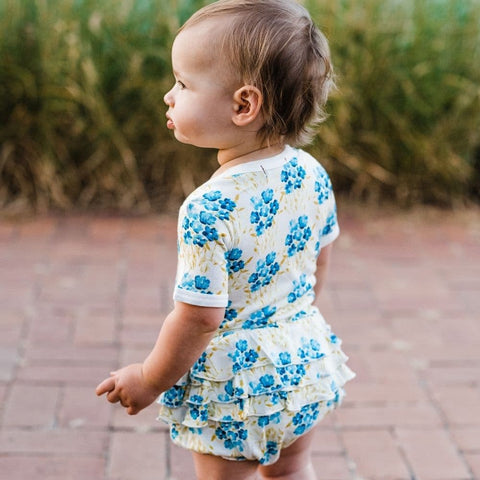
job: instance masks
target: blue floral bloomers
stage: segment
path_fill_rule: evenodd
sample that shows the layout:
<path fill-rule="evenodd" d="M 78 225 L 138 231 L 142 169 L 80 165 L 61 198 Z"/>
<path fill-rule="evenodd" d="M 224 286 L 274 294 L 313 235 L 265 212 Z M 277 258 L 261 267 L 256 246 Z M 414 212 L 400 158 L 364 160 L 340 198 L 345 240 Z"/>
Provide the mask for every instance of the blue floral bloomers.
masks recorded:
<path fill-rule="evenodd" d="M 339 235 L 334 195 L 329 177 L 317 161 L 304 151 L 287 146 L 282 153 L 273 157 L 234 166 L 209 180 L 186 199 L 180 210 L 178 230 L 178 266 L 174 297 L 178 301 L 200 306 L 225 307 L 224 319 L 212 341 L 187 374 L 159 397 L 160 409 L 159 417 L 169 423 L 173 442 L 194 451 L 236 460 L 248 459 L 269 465 L 277 460 L 281 450 L 308 431 L 328 412 L 340 403 L 344 395 L 343 385 L 355 375 L 345 364 L 347 358 L 340 348 L 341 341 L 331 330 L 317 308 L 313 306 L 316 262 L 320 250 Z"/>

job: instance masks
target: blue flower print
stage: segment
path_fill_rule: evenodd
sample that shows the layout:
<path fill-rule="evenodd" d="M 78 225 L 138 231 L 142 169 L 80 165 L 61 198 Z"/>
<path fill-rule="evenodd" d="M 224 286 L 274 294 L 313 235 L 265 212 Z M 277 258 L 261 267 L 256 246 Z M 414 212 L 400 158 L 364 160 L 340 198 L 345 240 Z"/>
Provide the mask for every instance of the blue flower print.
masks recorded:
<path fill-rule="evenodd" d="M 214 191 L 203 194 L 203 198 L 202 205 L 209 211 L 215 212 L 215 217 L 221 220 L 228 220 L 231 212 L 233 212 L 236 206 L 235 202 L 228 198 L 222 198 L 222 195 L 220 191 Z"/>
<path fill-rule="evenodd" d="M 288 399 L 288 393 L 285 391 L 279 390 L 281 391 L 276 391 L 269 393 L 268 392 L 269 400 L 270 404 L 274 405 L 278 405 L 282 400 L 285 401 Z"/>
<path fill-rule="evenodd" d="M 176 429 L 175 425 L 172 425 L 170 431 L 170 433 L 172 440 L 175 440 L 178 436 L 179 435 L 179 431 Z"/>
<path fill-rule="evenodd" d="M 280 412 L 277 412 L 271 415 L 267 415 L 258 417 L 258 424 L 261 428 L 267 426 L 271 424 L 279 424 L 280 422 Z"/>
<path fill-rule="evenodd" d="M 244 393 L 244 390 L 240 387 L 234 387 L 233 384 L 233 380 L 228 380 L 224 387 L 224 393 L 218 394 L 217 398 L 221 402 L 230 402 L 236 397 L 242 397 Z"/>
<path fill-rule="evenodd" d="M 281 180 L 285 185 L 285 190 L 287 194 L 291 193 L 295 189 L 300 189 L 302 182 L 306 175 L 306 171 L 302 166 L 298 164 L 297 158 L 295 157 L 287 163 L 284 166 L 281 173 Z"/>
<path fill-rule="evenodd" d="M 299 365 L 290 365 L 278 369 L 278 373 L 280 374 L 283 385 L 289 387 L 294 386 L 298 386 L 303 378 L 306 374 L 305 366 L 301 364 Z"/>
<path fill-rule="evenodd" d="M 213 294 L 212 292 L 207 290 L 210 284 L 210 280 L 204 276 L 196 275 L 193 279 L 188 273 L 184 273 L 181 283 L 179 284 L 179 288 L 185 290 L 194 291 L 206 294 Z"/>
<path fill-rule="evenodd" d="M 162 397 L 162 403 L 166 406 L 170 408 L 177 408 L 182 404 L 185 390 L 182 386 L 175 385 L 169 389 L 169 390 L 165 391 Z"/>
<path fill-rule="evenodd" d="M 238 248 L 233 248 L 235 249 L 230 250 L 225 253 L 225 258 L 227 262 L 227 270 L 229 274 L 237 272 L 241 270 L 245 267 L 245 262 L 241 258 L 242 254 L 242 250 Z"/>
<path fill-rule="evenodd" d="M 266 446 L 266 450 L 264 455 L 259 461 L 260 464 L 264 464 L 270 461 L 271 457 L 275 457 L 278 453 L 279 449 L 277 442 L 273 441 L 267 441 Z"/>
<path fill-rule="evenodd" d="M 201 290 L 201 291 L 205 290 L 209 287 L 210 283 L 210 280 L 204 276 L 195 275 L 194 281 L 195 289 L 197 290 Z"/>
<path fill-rule="evenodd" d="M 201 405 L 204 401 L 204 400 L 203 396 L 196 394 L 192 395 L 191 395 L 188 401 L 188 402 L 193 404 L 196 405 Z"/>
<path fill-rule="evenodd" d="M 331 391 L 334 393 L 334 397 L 326 402 L 328 407 L 337 406 L 340 404 L 342 397 L 341 399 L 341 394 L 342 390 L 338 386 L 335 381 L 332 380 L 330 387 Z"/>
<path fill-rule="evenodd" d="M 223 220 L 228 220 L 230 214 L 236 206 L 235 202 L 227 198 L 222 198 L 220 190 L 204 194 L 199 202 L 201 207 L 200 212 L 198 204 L 190 203 L 187 207 L 187 213 L 182 222 L 183 234 L 183 238 L 186 244 L 193 244 L 202 247 L 208 242 L 218 240 L 219 236 L 215 225 L 218 219 Z"/>
<path fill-rule="evenodd" d="M 264 260 L 258 260 L 257 265 L 256 272 L 251 275 L 248 280 L 252 292 L 258 291 L 262 287 L 270 284 L 273 276 L 278 272 L 280 267 L 277 261 L 275 261 L 276 257 L 276 253 L 271 251 Z"/>
<path fill-rule="evenodd" d="M 240 451 L 243 451 L 243 443 L 248 437 L 248 431 L 244 427 L 244 422 L 233 421 L 235 422 L 220 422 L 215 432 L 216 437 L 221 440 L 224 440 L 224 444 L 225 448 L 232 449 L 236 448 Z"/>
<path fill-rule="evenodd" d="M 265 327 L 269 324 L 269 320 L 276 312 L 276 307 L 267 306 L 251 314 L 247 320 L 243 323 L 242 328 L 247 329 L 261 328 Z"/>
<path fill-rule="evenodd" d="M 256 362 L 258 358 L 258 354 L 256 351 L 249 347 L 247 340 L 240 340 L 236 343 L 236 347 L 235 352 L 227 354 L 233 361 L 232 369 L 233 373 L 238 373 L 240 370 L 249 368 Z"/>
<path fill-rule="evenodd" d="M 258 425 L 262 428 L 268 425 L 269 423 L 269 417 L 267 416 L 262 416 L 258 418 Z"/>
<path fill-rule="evenodd" d="M 279 360 L 281 365 L 287 365 L 291 363 L 291 356 L 289 352 L 281 352 L 279 355 Z"/>
<path fill-rule="evenodd" d="M 297 221 L 293 220 L 290 221 L 290 231 L 287 235 L 285 240 L 285 244 L 288 248 L 288 256 L 291 257 L 296 253 L 304 250 L 307 242 L 310 238 L 312 233 L 311 229 L 308 225 L 308 215 L 301 215 Z"/>
<path fill-rule="evenodd" d="M 302 342 L 302 346 L 298 348 L 297 353 L 300 359 L 305 360 L 316 359 L 320 359 L 326 355 L 321 351 L 321 345 L 317 340 L 313 339 L 309 340 L 303 336 L 301 340 Z"/>
<path fill-rule="evenodd" d="M 301 310 L 301 311 L 294 315 L 291 320 L 293 322 L 297 321 L 306 316 L 308 314 L 303 310 Z"/>
<path fill-rule="evenodd" d="M 316 404 L 307 405 L 302 408 L 293 418 L 292 423 L 298 427 L 294 430 L 294 434 L 301 435 L 307 431 L 313 426 L 319 415 L 320 411 L 319 403 L 314 403 Z"/>
<path fill-rule="evenodd" d="M 210 202 L 214 203 L 221 199 L 221 192 L 217 190 L 218 191 L 213 191 L 205 193 L 202 197 Z"/>
<path fill-rule="evenodd" d="M 323 229 L 322 231 L 322 235 L 325 236 L 330 234 L 333 230 L 333 228 L 336 224 L 336 211 L 334 211 L 327 217 L 326 224 Z"/>
<path fill-rule="evenodd" d="M 318 201 L 320 205 L 327 200 L 328 200 L 331 194 L 332 190 L 332 185 L 329 177 L 325 170 L 321 167 L 319 165 L 316 169 L 317 180 L 315 182 L 315 191 L 318 195 Z"/>
<path fill-rule="evenodd" d="M 192 370 L 193 374 L 198 374 L 206 371 L 206 365 L 207 356 L 206 352 L 203 352 L 202 354 L 192 367 Z"/>
<path fill-rule="evenodd" d="M 198 419 L 202 422 L 207 422 L 208 420 L 208 407 L 205 405 L 190 405 L 189 412 L 192 419 L 196 420 Z"/>
<path fill-rule="evenodd" d="M 275 384 L 275 378 L 269 374 L 265 374 L 259 378 L 258 383 L 250 382 L 249 384 L 252 390 L 252 395 L 263 394 L 273 392 L 280 389 L 283 386 L 279 384 Z"/>
<path fill-rule="evenodd" d="M 260 383 L 263 387 L 267 389 L 272 387 L 274 384 L 274 378 L 272 375 L 268 374 L 261 376 L 260 379 Z"/>
<path fill-rule="evenodd" d="M 224 319 L 219 328 L 220 329 L 222 329 L 226 327 L 227 323 L 228 323 L 236 319 L 238 315 L 238 313 L 236 309 L 231 308 L 232 302 L 230 299 L 225 310 Z"/>
<path fill-rule="evenodd" d="M 309 283 L 307 283 L 306 277 L 303 273 L 298 281 L 293 281 L 294 288 L 292 292 L 290 292 L 287 299 L 289 303 L 293 303 L 299 298 L 306 294 L 308 292 L 312 290 L 313 286 Z"/>
<path fill-rule="evenodd" d="M 250 223 L 256 225 L 256 230 L 257 236 L 262 235 L 273 223 L 273 219 L 279 208 L 279 204 L 278 200 L 274 198 L 274 194 L 273 189 L 268 189 L 263 191 L 260 197 L 253 197 L 250 199 L 254 209 L 251 213 L 250 218 Z"/>
<path fill-rule="evenodd" d="M 252 394 L 255 395 L 271 392 L 274 389 L 278 390 L 278 388 L 275 388 L 275 378 L 271 374 L 267 374 L 263 375 L 259 378 L 257 383 L 250 382 L 250 387 L 252 390 Z"/>
<path fill-rule="evenodd" d="M 225 311 L 225 318 L 227 321 L 231 321 L 238 317 L 238 313 L 236 309 L 230 308 L 232 304 L 232 301 L 229 301 L 227 307 Z"/>
<path fill-rule="evenodd" d="M 209 241 L 214 241 L 218 239 L 218 231 L 213 226 L 216 222 L 216 218 L 207 212 L 202 211 L 199 213 L 195 213 L 191 205 L 187 208 L 188 214 L 183 218 L 182 227 L 184 231 L 183 238 L 186 244 L 193 244 L 202 247 Z"/>

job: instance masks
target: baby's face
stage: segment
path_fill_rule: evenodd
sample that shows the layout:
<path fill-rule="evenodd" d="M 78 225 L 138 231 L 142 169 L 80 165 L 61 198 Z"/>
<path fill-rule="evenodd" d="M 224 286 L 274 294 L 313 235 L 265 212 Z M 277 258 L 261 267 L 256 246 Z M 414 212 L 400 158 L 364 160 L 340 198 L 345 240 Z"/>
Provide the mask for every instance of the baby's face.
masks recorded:
<path fill-rule="evenodd" d="M 173 130 L 176 138 L 181 142 L 201 147 L 221 149 L 227 148 L 233 139 L 235 129 L 232 120 L 234 109 L 233 95 L 235 90 L 235 86 L 232 77 L 220 52 L 216 51 L 215 21 L 208 21 L 188 28 L 180 32 L 174 42 L 172 49 L 172 63 L 175 83 L 171 90 L 165 95 L 164 100 L 169 108 L 167 114 L 167 127 Z"/>

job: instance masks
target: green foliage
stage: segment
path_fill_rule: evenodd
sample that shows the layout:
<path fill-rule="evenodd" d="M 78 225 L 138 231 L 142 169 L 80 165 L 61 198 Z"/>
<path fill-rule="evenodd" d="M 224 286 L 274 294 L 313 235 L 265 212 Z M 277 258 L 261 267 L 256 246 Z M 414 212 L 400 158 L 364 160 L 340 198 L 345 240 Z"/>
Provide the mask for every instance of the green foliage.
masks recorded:
<path fill-rule="evenodd" d="M 164 94 L 171 85 L 170 46 L 178 26 L 207 0 L 0 0 L 0 209 L 7 211 L 39 211 L 95 208 L 142 212 L 172 207 L 211 172 L 215 166 L 214 152 L 188 148 L 175 141 L 165 127 Z M 330 40 L 338 85 L 329 105 L 330 117 L 320 128 L 312 150 L 327 166 L 338 189 L 358 198 L 391 198 L 405 204 L 421 201 L 449 204 L 479 193 L 480 97 L 480 0 L 394 0 L 336 1 L 304 0 L 307 6 Z"/>
<path fill-rule="evenodd" d="M 180 23 L 176 11 L 188 16 L 197 6 L 190 2 L 174 2 L 167 0 L 146 1 L 96 2 L 92 0 L 64 0 L 56 1 L 2 0 L 0 14 L 0 110 L 2 118 L 0 129 L 0 206 L 16 210 L 31 209 L 38 210 L 96 207 L 143 211 L 162 208 L 171 197 L 179 197 L 198 180 L 191 170 L 178 182 L 180 173 L 190 154 L 185 148 L 175 145 L 165 127 L 165 110 L 163 96 L 172 81 L 170 70 L 170 43 Z M 205 155 L 196 164 L 206 165 Z"/>
<path fill-rule="evenodd" d="M 480 0 L 435 0 L 385 1 L 379 0 L 323 2 L 314 0 L 305 2 L 329 38 L 337 74 L 338 90 L 331 96 L 331 119 L 321 127 L 314 151 L 323 156 L 339 185 L 355 197 L 392 198 L 405 205 L 417 202 L 431 202 L 448 205 L 465 198 L 474 191 L 480 168 L 478 156 L 480 143 Z"/>

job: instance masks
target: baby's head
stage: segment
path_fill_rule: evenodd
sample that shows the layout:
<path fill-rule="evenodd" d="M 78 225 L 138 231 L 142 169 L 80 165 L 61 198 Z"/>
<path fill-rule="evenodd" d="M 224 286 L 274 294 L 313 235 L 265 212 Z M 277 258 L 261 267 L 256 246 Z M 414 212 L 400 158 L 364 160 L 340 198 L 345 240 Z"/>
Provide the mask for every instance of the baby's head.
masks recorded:
<path fill-rule="evenodd" d="M 324 106 L 331 86 L 333 73 L 327 40 L 314 24 L 305 8 L 291 0 L 220 0 L 199 10 L 186 22 L 182 31 L 207 21 L 212 22 L 212 49 L 216 55 L 225 56 L 226 64 L 238 84 L 253 85 L 259 89 L 263 96 L 262 114 L 264 122 L 258 133 L 263 143 L 272 143 L 282 140 L 293 145 L 302 145 L 311 140 L 313 126 L 325 118 Z"/>

